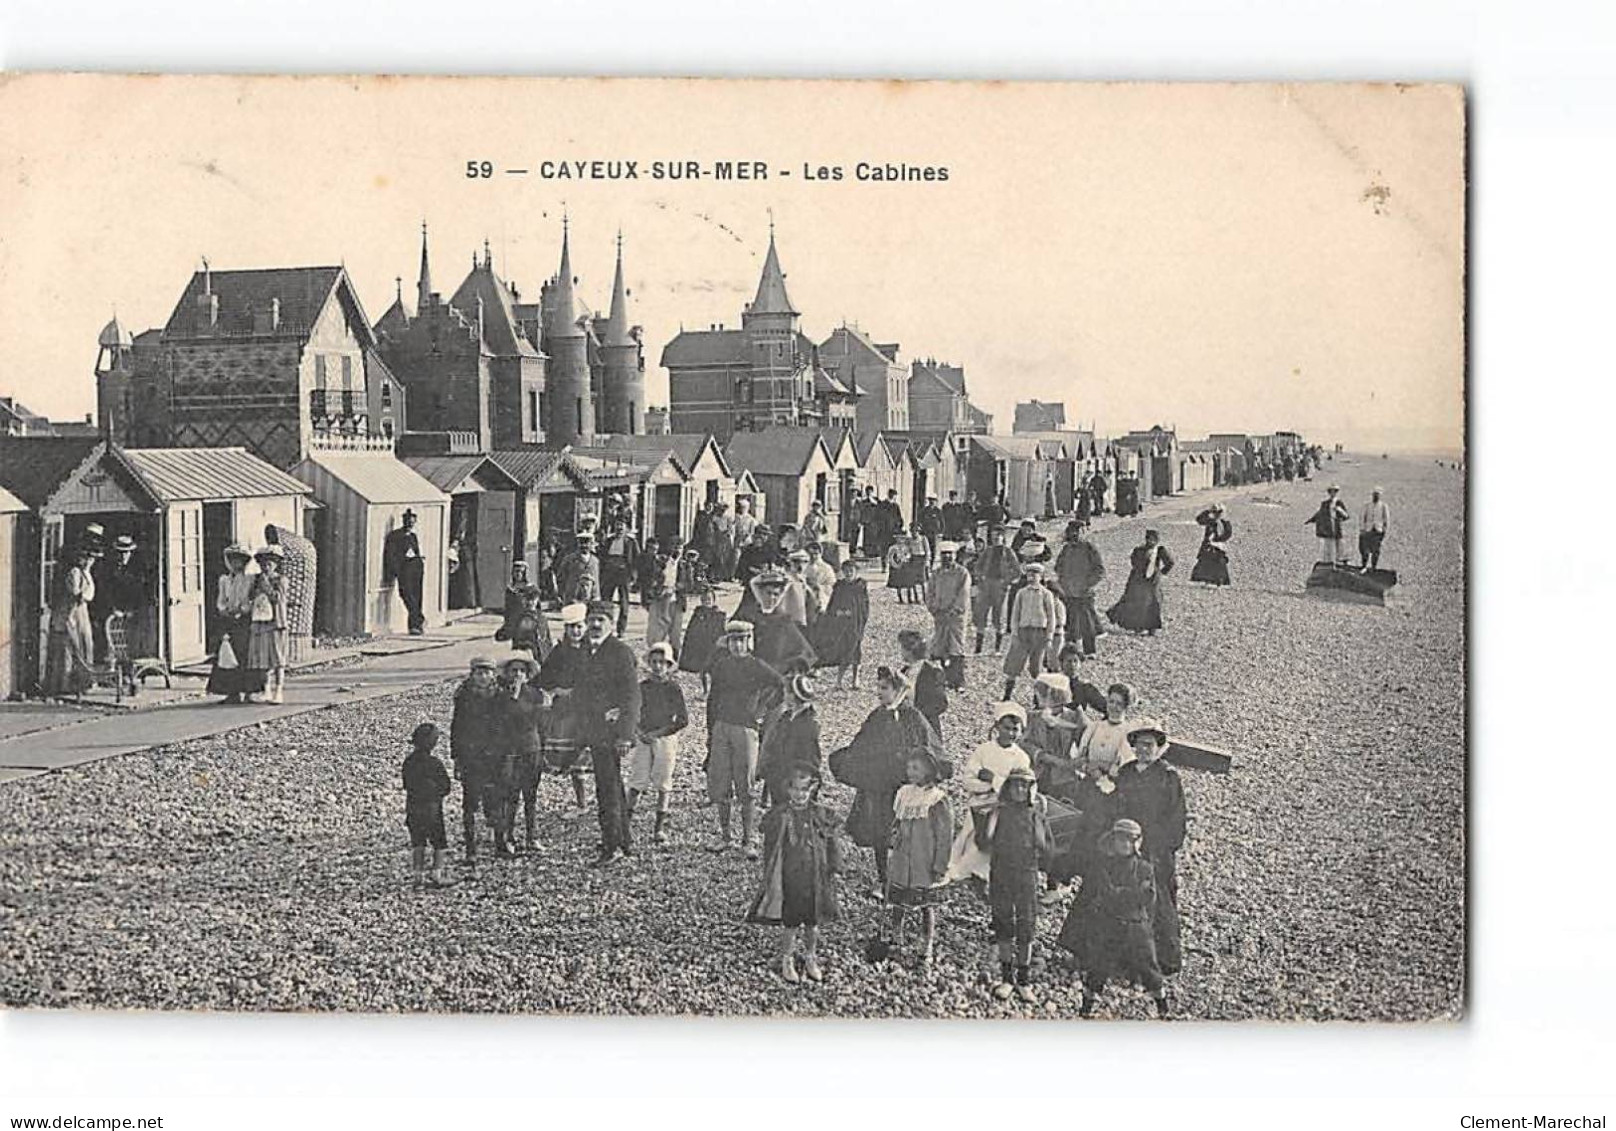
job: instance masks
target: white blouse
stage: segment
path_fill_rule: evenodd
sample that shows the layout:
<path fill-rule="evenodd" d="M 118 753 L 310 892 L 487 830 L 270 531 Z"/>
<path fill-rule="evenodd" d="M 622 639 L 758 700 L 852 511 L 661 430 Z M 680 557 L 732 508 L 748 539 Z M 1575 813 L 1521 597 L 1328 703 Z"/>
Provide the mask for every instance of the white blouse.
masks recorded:
<path fill-rule="evenodd" d="M 1121 766 L 1134 760 L 1134 754 L 1127 737 L 1132 725 L 1126 720 L 1120 723 L 1113 723 L 1106 719 L 1101 719 L 1086 728 L 1077 748 L 1076 759 L 1085 769 L 1098 770 L 1111 775 Z"/>

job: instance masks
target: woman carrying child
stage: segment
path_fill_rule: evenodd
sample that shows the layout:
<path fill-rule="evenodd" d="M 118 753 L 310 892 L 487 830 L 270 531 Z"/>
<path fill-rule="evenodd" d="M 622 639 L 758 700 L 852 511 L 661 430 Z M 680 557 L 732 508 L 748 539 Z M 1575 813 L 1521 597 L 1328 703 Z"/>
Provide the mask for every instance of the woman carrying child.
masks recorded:
<path fill-rule="evenodd" d="M 842 864 L 837 817 L 816 800 L 820 779 L 814 769 L 798 765 L 791 770 L 786 780 L 786 799 L 769 810 L 762 823 L 764 847 L 762 880 L 747 915 L 747 922 L 780 926 L 777 960 L 783 981 L 795 984 L 804 978 L 817 983 L 824 977 L 816 955 L 818 925 L 840 918 L 836 887 Z M 799 933 L 803 943 L 800 975 L 796 949 Z"/>
<path fill-rule="evenodd" d="M 1000 790 L 1009 774 L 1017 770 L 1033 771 L 1031 759 L 1018 743 L 1026 725 L 1026 712 L 1019 704 L 1007 701 L 995 706 L 991 736 L 974 750 L 964 764 L 961 783 L 965 792 L 970 820 L 957 835 L 952 848 L 948 875 L 951 880 L 974 878 L 985 883 L 989 877 L 989 857 L 979 840 L 987 831 L 991 816 L 998 803 Z"/>
<path fill-rule="evenodd" d="M 876 688 L 879 704 L 869 715 L 850 744 L 830 755 L 829 766 L 835 779 L 857 790 L 846 826 L 855 845 L 872 849 L 877 881 L 869 894 L 876 898 L 885 898 L 896 793 L 907 779 L 906 762 L 909 751 L 924 750 L 935 759 L 943 777 L 952 770 L 935 729 L 915 707 L 903 701 L 908 685 L 901 673 L 884 665 L 876 673 Z"/>

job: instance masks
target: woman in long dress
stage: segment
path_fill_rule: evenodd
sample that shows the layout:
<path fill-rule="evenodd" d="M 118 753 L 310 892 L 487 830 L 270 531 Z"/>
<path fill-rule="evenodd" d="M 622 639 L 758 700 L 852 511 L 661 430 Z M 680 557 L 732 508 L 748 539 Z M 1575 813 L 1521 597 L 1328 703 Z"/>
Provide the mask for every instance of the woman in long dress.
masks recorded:
<path fill-rule="evenodd" d="M 251 558 L 249 551 L 239 543 L 226 547 L 223 555 L 228 569 L 219 577 L 216 591 L 215 610 L 223 622 L 224 632 L 206 690 L 211 694 L 224 695 L 224 704 L 239 704 L 247 696 L 263 691 L 263 675 L 247 668 L 251 631 L 251 599 L 255 576 L 246 572 L 246 567 Z"/>
<path fill-rule="evenodd" d="M 56 696 L 80 696 L 94 681 L 94 637 L 90 606 L 95 597 L 96 590 L 91 568 L 97 555 L 87 545 L 75 551 L 72 564 L 61 573 L 51 605 L 50 623 L 45 680 L 45 694 Z"/>
<path fill-rule="evenodd" d="M 1145 532 L 1145 542 L 1132 551 L 1130 573 L 1121 599 L 1107 611 L 1108 618 L 1119 627 L 1132 631 L 1153 634 L 1163 626 L 1160 581 L 1162 575 L 1173 569 L 1174 561 L 1166 547 L 1161 545 L 1158 531 L 1150 529 Z"/>
<path fill-rule="evenodd" d="M 287 647 L 285 580 L 279 569 L 283 554 L 280 545 L 269 545 L 258 550 L 255 556 L 259 571 L 252 588 L 249 607 L 250 628 L 246 667 L 265 680 L 267 702 L 279 704 L 283 701 Z"/>
<path fill-rule="evenodd" d="M 1198 514 L 1196 520 L 1203 528 L 1203 538 L 1190 580 L 1227 587 L 1231 582 L 1228 564 L 1228 555 L 1223 545 L 1232 538 L 1232 525 L 1226 517 L 1223 504 L 1213 504 Z"/>

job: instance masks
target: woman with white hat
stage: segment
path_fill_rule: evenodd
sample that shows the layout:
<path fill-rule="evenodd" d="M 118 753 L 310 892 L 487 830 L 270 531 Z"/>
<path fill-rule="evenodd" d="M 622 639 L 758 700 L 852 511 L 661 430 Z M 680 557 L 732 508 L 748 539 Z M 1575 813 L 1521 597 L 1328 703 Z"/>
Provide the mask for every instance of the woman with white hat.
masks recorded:
<path fill-rule="evenodd" d="M 266 701 L 277 704 L 283 702 L 286 657 L 288 649 L 285 601 L 285 582 L 279 568 L 283 555 L 282 547 L 272 544 L 261 548 L 253 555 L 260 570 L 251 589 L 249 616 L 251 625 L 246 665 L 249 671 L 264 673 Z"/>
<path fill-rule="evenodd" d="M 241 543 L 232 543 L 222 552 L 227 571 L 219 577 L 216 588 L 215 610 L 222 622 L 224 631 L 206 689 L 211 694 L 224 695 L 223 704 L 239 704 L 247 697 L 264 689 L 263 672 L 250 669 L 248 665 L 252 623 L 250 613 L 256 575 L 247 573 L 246 568 L 252 558 L 250 551 Z"/>

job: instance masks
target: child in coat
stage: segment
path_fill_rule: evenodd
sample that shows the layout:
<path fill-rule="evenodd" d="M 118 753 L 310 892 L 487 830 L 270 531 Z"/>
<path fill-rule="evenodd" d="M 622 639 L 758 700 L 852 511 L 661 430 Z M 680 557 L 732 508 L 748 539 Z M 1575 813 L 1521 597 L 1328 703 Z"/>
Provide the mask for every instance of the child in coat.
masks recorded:
<path fill-rule="evenodd" d="M 1176 769 L 1161 758 L 1169 742 L 1162 723 L 1143 720 L 1132 727 L 1128 736 L 1136 758 L 1119 769 L 1116 775 L 1115 805 L 1118 813 L 1141 826 L 1143 856 L 1154 869 L 1157 901 L 1153 924 L 1158 965 L 1164 975 L 1176 974 L 1181 968 L 1181 930 L 1177 904 L 1176 856 L 1185 841 L 1187 816 L 1183 785 Z"/>
<path fill-rule="evenodd" d="M 924 534 L 918 528 L 911 533 L 908 544 L 908 571 L 904 576 L 909 585 L 908 592 L 909 603 L 919 604 L 923 602 L 923 590 L 930 573 L 931 546 Z"/>
<path fill-rule="evenodd" d="M 990 854 L 988 893 L 992 914 L 991 927 L 998 957 L 1000 978 L 992 993 L 1002 1001 L 1014 993 L 1029 1003 L 1034 997 L 1030 982 L 1031 953 L 1039 904 L 1040 868 L 1051 852 L 1051 839 L 1045 812 L 1034 796 L 1035 780 L 1031 770 L 1020 768 L 1010 771 L 999 794 L 998 803 L 978 844 Z"/>
<path fill-rule="evenodd" d="M 445 873 L 446 836 L 442 808 L 443 799 L 450 791 L 449 777 L 444 767 L 433 752 L 439 737 L 438 727 L 431 723 L 422 723 L 415 728 L 411 736 L 411 751 L 402 764 L 402 776 L 406 797 L 405 823 L 410 834 L 413 886 L 418 891 L 428 883 L 426 847 L 432 848 L 431 884 L 436 887 L 445 887 L 451 883 Z"/>
<path fill-rule="evenodd" d="M 929 640 L 917 630 L 903 630 L 898 635 L 899 649 L 904 661 L 902 672 L 911 685 L 906 697 L 928 720 L 941 738 L 941 718 L 948 706 L 948 696 L 942 665 L 929 658 Z"/>
<path fill-rule="evenodd" d="M 455 777 L 462 785 L 462 820 L 465 865 L 474 865 L 476 856 L 476 815 L 481 808 L 492 824 L 492 814 L 485 803 L 496 733 L 496 665 L 491 658 L 478 657 L 471 661 L 468 677 L 455 692 L 450 733 L 450 749 Z"/>
<path fill-rule="evenodd" d="M 908 781 L 899 789 L 895 799 L 892 847 L 888 862 L 889 941 L 893 946 L 902 947 L 908 909 L 921 908 L 924 939 L 921 969 L 928 972 L 932 963 L 937 921 L 937 908 L 946 898 L 947 873 L 954 830 L 952 810 L 940 783 L 941 772 L 935 760 L 923 750 L 910 751 L 905 766 Z"/>
<path fill-rule="evenodd" d="M 664 827 L 669 810 L 675 767 L 679 751 L 679 734 L 688 726 L 688 712 L 680 687 L 672 678 L 674 659 L 672 646 L 665 641 L 650 645 L 647 657 L 649 676 L 641 682 L 641 708 L 638 740 L 631 756 L 627 780 L 625 822 L 631 821 L 637 801 L 644 793 L 654 790 L 657 796 L 653 836 L 653 844 L 660 846 L 666 843 Z"/>
<path fill-rule="evenodd" d="M 763 805 L 769 806 L 786 798 L 788 776 L 797 766 L 808 766 L 818 775 L 823 771 L 819 720 L 814 706 L 817 690 L 811 673 L 796 673 L 786 680 L 781 704 L 768 714 L 760 740 L 757 774 L 763 781 Z"/>
<path fill-rule="evenodd" d="M 716 591 L 710 583 L 702 582 L 698 586 L 699 602 L 686 629 L 683 644 L 678 653 L 680 670 L 699 673 L 704 696 L 708 691 L 710 686 L 709 668 L 721 638 L 724 634 L 727 617 L 716 603 Z"/>
<path fill-rule="evenodd" d="M 1158 899 L 1154 869 L 1140 854 L 1142 830 L 1138 822 L 1125 818 L 1115 821 L 1110 830 L 1100 838 L 1099 853 L 1088 858 L 1081 887 L 1058 937 L 1058 945 L 1071 952 L 1082 976 L 1083 994 L 1079 1015 L 1091 1017 L 1096 997 L 1110 979 L 1138 983 L 1153 996 L 1158 1016 L 1167 1017 L 1170 1007 L 1163 974 L 1157 961 L 1153 925 Z"/>
<path fill-rule="evenodd" d="M 798 983 L 804 977 L 817 983 L 824 977 L 816 955 L 818 925 L 840 918 L 836 886 L 842 863 L 836 816 L 816 801 L 820 778 L 806 766 L 796 766 L 787 777 L 786 800 L 772 809 L 763 820 L 764 862 L 760 886 L 747 915 L 748 922 L 780 926 L 777 959 L 783 980 Z M 799 932 L 803 943 L 800 975 L 796 950 Z"/>
<path fill-rule="evenodd" d="M 898 604 L 909 603 L 914 599 L 911 595 L 914 583 L 911 579 L 913 575 L 910 565 L 910 552 L 908 539 L 899 530 L 899 535 L 887 550 L 886 563 L 888 572 L 887 587 L 896 590 Z"/>

